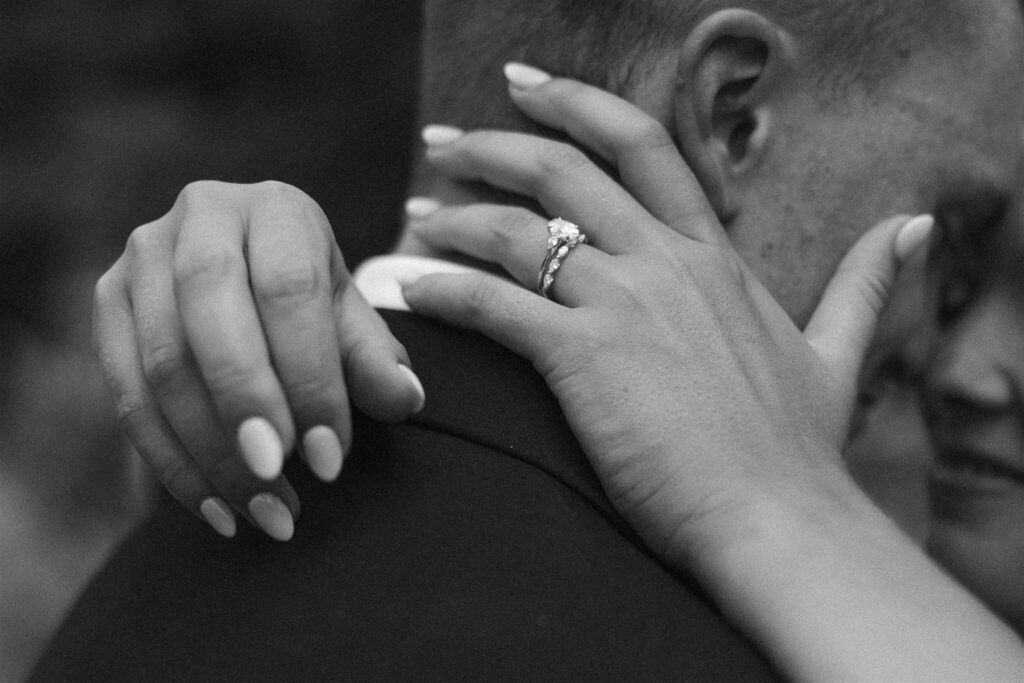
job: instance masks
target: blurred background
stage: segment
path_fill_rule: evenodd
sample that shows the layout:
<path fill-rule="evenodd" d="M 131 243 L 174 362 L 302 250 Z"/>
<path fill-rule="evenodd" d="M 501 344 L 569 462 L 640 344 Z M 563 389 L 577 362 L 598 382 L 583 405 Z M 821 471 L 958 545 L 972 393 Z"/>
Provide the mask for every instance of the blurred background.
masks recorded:
<path fill-rule="evenodd" d="M 307 0 L 299 4 L 257 0 L 0 0 L 0 589 L 0 681 L 20 681 L 81 587 L 112 547 L 146 509 L 152 485 L 120 435 L 88 343 L 92 284 L 120 253 L 131 230 L 167 212 L 184 184 L 204 178 L 246 183 L 275 178 L 301 187 L 324 207 L 350 265 L 391 245 L 405 183 L 412 136 L 419 3 L 406 0 Z"/>

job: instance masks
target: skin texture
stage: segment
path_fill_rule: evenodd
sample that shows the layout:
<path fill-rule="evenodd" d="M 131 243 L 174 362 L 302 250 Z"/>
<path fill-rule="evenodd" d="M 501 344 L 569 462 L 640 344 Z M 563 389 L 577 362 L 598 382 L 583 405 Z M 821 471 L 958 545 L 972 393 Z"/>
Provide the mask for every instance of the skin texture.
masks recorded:
<path fill-rule="evenodd" d="M 630 99 L 670 131 L 712 203 L 738 253 L 799 326 L 805 324 L 840 257 L 868 227 L 891 215 L 928 213 L 968 182 L 979 191 L 994 189 L 1008 193 L 1014 186 L 1020 158 L 1015 145 L 1024 110 L 1020 73 L 1024 67 L 1024 30 L 1019 3 L 1002 0 L 958 3 L 974 30 L 954 49 L 949 49 L 944 36 L 925 37 L 888 79 L 869 94 L 853 87 L 847 97 L 828 104 L 822 102 L 816 67 L 800 51 L 800 38 L 742 16 L 714 15 L 719 24 L 695 28 L 688 42 L 656 59 L 644 71 L 644 81 Z M 421 186 L 446 204 L 473 201 L 478 195 L 421 167 Z M 746 43 L 735 43 L 736 50 L 717 49 L 708 39 L 731 33 L 748 37 L 768 49 L 764 61 L 750 61 Z M 750 78 L 760 79 L 732 104 L 722 97 L 722 87 Z M 431 250 L 408 235 L 398 246 L 402 252 L 431 254 Z M 752 126 L 738 146 L 734 137 L 739 123 Z"/>
<path fill-rule="evenodd" d="M 494 275 L 428 275 L 402 288 L 413 310 L 487 334 L 530 360 L 554 392 L 614 505 L 657 553 L 680 571 L 696 575 L 726 614 L 792 678 L 811 680 L 1003 678 L 1024 666 L 1019 642 L 1009 630 L 931 563 L 857 488 L 839 460 L 860 361 L 895 276 L 894 255 L 910 253 L 925 223 L 897 220 L 870 230 L 844 260 L 803 335 L 738 258 L 691 175 L 668 144 L 657 143 L 656 125 L 629 105 L 578 83 L 534 80 L 532 85 L 512 85 L 513 100 L 532 118 L 566 131 L 620 172 L 624 186 L 647 210 L 621 195 L 622 189 L 588 160 L 568 165 L 561 144 L 512 133 L 425 130 L 429 161 L 448 175 L 532 196 L 551 213 L 579 216 L 596 246 L 576 246 L 557 273 L 554 304 Z M 421 207 L 410 228 L 426 243 L 497 262 L 522 285 L 531 286 L 544 245 L 546 217 L 520 208 L 479 203 L 424 212 Z"/>
<path fill-rule="evenodd" d="M 601 124 L 566 106 L 574 97 L 551 98 L 545 115 L 543 96 L 513 93 L 516 103 L 534 117 L 567 131 L 616 167 L 639 206 L 577 151 L 564 145 L 493 133 L 474 133 L 449 146 L 434 144 L 429 160 L 458 181 L 483 181 L 529 196 L 550 212 L 564 210 L 598 235 L 601 251 L 580 249 L 561 278 L 605 254 L 623 268 L 590 266 L 586 285 L 562 291 L 586 350 L 582 355 L 563 337 L 543 337 L 543 329 L 571 316 L 505 282 L 504 294 L 516 291 L 523 308 L 513 309 L 482 281 L 432 297 L 428 283 L 410 291 L 410 302 L 443 318 L 490 332 L 534 360 L 559 395 L 590 454 L 608 467 L 606 487 L 653 546 L 679 567 L 695 571 L 730 614 L 797 676 L 834 679 L 851 674 L 920 673 L 926 665 L 961 674 L 946 644 L 961 638 L 943 625 L 972 623 L 967 663 L 990 662 L 996 675 L 1020 666 L 1018 651 L 1003 659 L 997 655 L 1012 639 L 982 608 L 921 558 L 853 486 L 838 463 L 857 368 L 872 325 L 891 283 L 894 225 L 872 236 L 875 267 L 842 266 L 821 317 L 802 335 L 792 320 L 804 322 L 825 281 L 818 256 L 835 263 L 845 232 L 861 233 L 870 216 L 902 202 L 931 205 L 973 183 L 996 191 L 1012 184 L 1017 150 L 970 132 L 984 113 L 989 131 L 1016 132 L 1021 106 L 1019 88 L 1007 88 L 998 99 L 981 96 L 978 74 L 935 74 L 936 60 L 917 60 L 905 74 L 906 97 L 888 91 L 848 105 L 856 115 L 822 114 L 821 104 L 801 89 L 799 53 L 755 17 L 723 17 L 678 58 L 678 68 L 698 77 L 669 97 L 654 87 L 652 109 L 686 124 L 673 130 L 711 205 L 706 204 L 663 126 L 633 110 L 624 144 L 601 148 L 612 132 L 587 130 Z M 1000 85 L 1020 68 L 1021 17 L 1006 4 L 976 4 L 985 22 L 974 47 L 958 57 Z M 769 47 L 774 60 L 754 66 L 757 84 L 735 101 L 723 98 L 723 86 L 750 79 L 748 51 L 705 49 L 722 28 L 749 32 Z M 796 277 L 793 257 L 744 258 L 744 253 L 765 253 L 774 224 L 795 232 L 809 275 Z M 901 152 L 931 142 L 937 143 L 872 198 L 857 193 Z M 888 624 L 889 630 L 857 631 L 806 649 L 807 638 L 817 641 L 857 604 L 879 611 L 860 623 Z M 838 237 L 826 240 L 807 215 L 834 202 L 854 212 L 836 225 Z M 908 633 L 914 640 L 895 661 L 869 662 L 878 669 L 865 673 L 863 653 Z M 792 591 L 821 578 L 825 584 L 811 614 Z M 527 271 L 516 241 L 509 231 L 505 267 L 514 275 Z M 791 589 L 764 594 L 753 567 Z M 947 165 L 954 165 L 971 180 L 946 181 Z M 755 212 L 763 212 L 765 235 L 751 233 Z M 672 463 L 679 454 L 692 456 L 688 475 Z M 696 398 L 688 412 L 671 399 L 681 394 Z M 963 106 L 955 113 L 938 98 L 939 84 L 950 100 Z M 524 326 L 516 338 L 502 336 L 512 320 Z M 930 619 L 937 604 L 950 619 Z M 547 320 L 528 314 L 543 303 Z M 833 344 L 836 339 L 856 340 L 847 349 Z M 798 480 L 816 484 L 794 494 Z M 766 272 L 767 290 L 758 283 L 758 271 Z M 725 233 L 715 215 L 728 217 Z M 876 268 L 889 260 L 884 278 Z"/>
<path fill-rule="evenodd" d="M 862 489 L 915 541 L 923 545 L 929 528 L 928 477 L 932 464 L 932 449 L 921 406 L 920 391 L 926 363 L 933 340 L 927 299 L 926 272 L 928 249 L 920 249 L 902 268 L 891 298 L 879 321 L 878 331 L 865 359 L 860 381 L 859 395 L 848 447 L 844 450 L 844 458 L 851 473 Z"/>
<path fill-rule="evenodd" d="M 926 377 L 927 416 L 937 455 L 931 481 L 932 513 L 928 545 L 929 551 L 966 585 L 980 595 L 1018 629 L 1024 633 L 1024 583 L 1019 572 L 1024 563 L 1024 385 L 1024 288 L 1020 274 L 1024 258 L 1024 205 L 1020 196 L 1001 220 L 947 218 L 944 238 L 936 246 L 930 270 L 938 331 Z"/>
<path fill-rule="evenodd" d="M 167 215 L 134 231 L 123 254 L 97 284 L 94 301 L 94 343 L 121 425 L 172 496 L 224 536 L 235 535 L 235 515 L 243 516 L 278 540 L 289 540 L 299 509 L 299 500 L 279 470 L 298 442 L 304 458 L 316 475 L 328 481 L 337 477 L 351 438 L 348 397 L 367 414 L 381 420 L 400 420 L 422 407 L 422 388 L 408 369 L 407 353 L 353 286 L 324 214 L 305 192 L 274 182 L 245 186 L 203 181 L 186 186 Z"/>
<path fill-rule="evenodd" d="M 222 497 L 235 512 L 250 517 L 249 504 L 261 490 L 272 493 L 293 518 L 298 506 L 285 481 L 261 483 L 279 471 L 282 459 L 313 430 L 332 429 L 343 452 L 348 443 L 346 381 L 357 403 L 372 415 L 399 420 L 423 401 L 414 381 L 401 367 L 406 356 L 348 284 L 341 257 L 327 240 L 322 211 L 302 192 L 276 183 L 246 188 L 199 182 L 186 188 L 167 217 L 135 231 L 124 255 L 96 287 L 96 342 L 125 427 L 171 491 L 200 517 L 205 502 Z M 991 1 L 966 4 L 977 27 L 971 42 L 951 56 L 935 50 L 913 53 L 889 87 L 866 95 L 855 91 L 840 105 L 823 107 L 796 39 L 752 13 L 715 13 L 676 51 L 659 57 L 636 94 L 637 104 L 671 134 L 710 200 L 739 256 L 797 324 L 804 324 L 842 253 L 866 227 L 891 214 L 928 212 L 954 188 L 1003 188 L 1012 184 L 1018 155 L 1004 140 L 1014 138 L 1024 101 L 1019 74 L 1024 30 L 1016 3 Z M 437 197 L 457 203 L 475 199 L 474 191 L 435 172 Z M 331 457 L 312 458 L 324 479 L 337 474 L 337 448 Z M 303 240 L 274 233 L 274 215 L 285 216 Z M 408 235 L 398 251 L 433 254 L 437 251 Z M 582 156 L 567 146 L 556 163 L 570 171 Z M 334 312 L 336 340 L 321 320 L 326 310 Z M 315 361 L 335 357 L 341 351 L 343 366 Z M 264 419 L 252 430 L 251 417 Z M 307 336 L 293 334 L 297 323 Z M 751 40 L 765 50 L 749 50 Z"/>
<path fill-rule="evenodd" d="M 1007 193 L 1013 186 L 1018 161 L 1014 146 L 1022 110 L 1020 97 L 1021 23 L 1015 3 L 976 3 L 977 12 L 991 15 L 978 20 L 988 28 L 971 50 L 943 55 L 941 49 L 916 56 L 886 91 L 825 113 L 796 108 L 780 114 L 793 122 L 775 148 L 778 154 L 770 172 L 762 174 L 750 184 L 751 205 L 727 227 L 738 252 L 797 322 L 804 321 L 839 257 L 865 228 L 889 214 L 931 212 L 954 191 L 952 174 Z M 976 78 L 982 72 L 989 81 Z"/>

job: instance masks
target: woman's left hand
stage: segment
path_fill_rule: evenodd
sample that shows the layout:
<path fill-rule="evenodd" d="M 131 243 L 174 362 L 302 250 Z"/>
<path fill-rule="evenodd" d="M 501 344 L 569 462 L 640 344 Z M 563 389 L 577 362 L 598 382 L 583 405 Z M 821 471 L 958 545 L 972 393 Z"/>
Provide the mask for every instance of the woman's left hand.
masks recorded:
<path fill-rule="evenodd" d="M 693 571 L 710 553 L 726 551 L 721 540 L 742 536 L 768 507 L 813 517 L 848 487 L 840 456 L 853 406 L 857 372 L 898 268 L 897 241 L 905 251 L 927 231 L 927 218 L 896 240 L 907 218 L 889 220 L 866 234 L 845 259 L 805 332 L 800 331 L 732 249 L 723 229 L 666 131 L 646 114 L 614 96 L 573 81 L 555 78 L 531 87 L 510 85 L 513 101 L 534 120 L 563 131 L 619 169 L 621 186 L 574 147 L 534 136 L 503 132 L 426 132 L 429 162 L 446 174 L 462 181 L 479 181 L 538 200 L 547 212 L 579 223 L 591 241 L 568 252 L 554 282 L 552 302 L 500 278 L 483 274 L 426 276 L 404 287 L 405 299 L 415 311 L 482 332 L 530 360 L 549 383 L 613 503 L 659 555 Z M 456 251 L 501 265 L 524 287 L 534 289 L 547 248 L 548 218 L 521 208 L 478 204 L 443 208 L 412 218 L 412 233 L 439 250 Z"/>

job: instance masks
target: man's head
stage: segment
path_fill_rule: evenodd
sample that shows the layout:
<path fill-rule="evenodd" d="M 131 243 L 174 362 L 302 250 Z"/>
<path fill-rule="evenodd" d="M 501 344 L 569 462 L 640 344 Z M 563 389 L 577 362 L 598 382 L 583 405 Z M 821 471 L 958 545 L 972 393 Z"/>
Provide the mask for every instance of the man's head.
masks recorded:
<path fill-rule="evenodd" d="M 602 86 L 631 99 L 667 126 L 702 183 L 739 251 L 796 320 L 805 320 L 838 259 L 860 233 L 888 214 L 928 212 L 965 177 L 978 186 L 1011 186 L 1016 172 L 1018 127 L 1024 119 L 1024 28 L 1018 3 L 1008 0 L 657 0 L 427 0 L 422 88 L 422 120 L 468 127 L 528 127 L 508 101 L 499 66 L 513 59 Z"/>

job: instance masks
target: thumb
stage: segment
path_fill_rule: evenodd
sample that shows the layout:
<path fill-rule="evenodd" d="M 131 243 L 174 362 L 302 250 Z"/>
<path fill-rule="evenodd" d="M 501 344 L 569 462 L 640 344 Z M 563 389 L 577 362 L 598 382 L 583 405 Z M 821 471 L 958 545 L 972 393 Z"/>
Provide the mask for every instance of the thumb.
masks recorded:
<path fill-rule="evenodd" d="M 916 249 L 928 239 L 934 225 L 934 219 L 927 214 L 913 218 L 895 217 L 882 222 L 863 235 L 845 256 L 825 291 L 821 301 L 804 333 L 806 340 L 843 388 L 852 396 L 864 357 L 874 337 L 879 317 L 890 298 L 900 267 Z"/>

